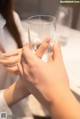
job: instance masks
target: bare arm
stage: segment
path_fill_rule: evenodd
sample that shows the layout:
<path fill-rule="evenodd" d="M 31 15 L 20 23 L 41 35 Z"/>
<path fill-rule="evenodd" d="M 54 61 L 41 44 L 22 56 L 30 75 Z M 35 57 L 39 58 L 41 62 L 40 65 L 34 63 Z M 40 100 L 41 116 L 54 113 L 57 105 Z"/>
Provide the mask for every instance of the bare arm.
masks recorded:
<path fill-rule="evenodd" d="M 62 119 L 80 119 L 80 109 L 79 102 L 77 101 L 72 93 L 69 88 L 62 87 L 64 88 L 61 87 L 60 86 L 58 91 L 57 89 L 58 93 L 57 91 L 54 97 L 53 93 L 51 93 L 52 98 L 51 99 L 51 105 L 50 109 L 52 116 L 52 117 L 56 117 Z"/>
<path fill-rule="evenodd" d="M 17 80 L 16 82 L 4 91 L 4 98 L 8 106 L 10 107 L 16 103 L 23 98 L 27 97 L 30 93 L 28 92 L 27 87 L 26 87 L 24 82 L 21 80 Z"/>

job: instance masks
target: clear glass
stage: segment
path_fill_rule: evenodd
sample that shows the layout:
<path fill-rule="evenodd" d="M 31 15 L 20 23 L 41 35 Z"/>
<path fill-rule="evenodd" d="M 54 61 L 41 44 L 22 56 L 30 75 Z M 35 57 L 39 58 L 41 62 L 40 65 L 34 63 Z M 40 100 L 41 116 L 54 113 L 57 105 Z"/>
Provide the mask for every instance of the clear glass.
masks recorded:
<path fill-rule="evenodd" d="M 73 14 L 73 10 L 72 7 L 63 6 L 59 6 L 57 11 L 56 14 L 56 18 L 57 26 L 56 24 L 57 28 L 57 32 L 56 30 L 57 34 L 57 37 L 59 40 L 61 44 L 62 45 L 66 45 L 68 37 L 69 37 L 69 31 L 72 24 L 72 20 L 73 16 L 72 18 Z"/>
<path fill-rule="evenodd" d="M 45 38 L 49 37 L 50 38 L 50 42 L 49 46 L 44 55 L 43 58 L 45 61 L 48 59 L 49 55 L 52 50 L 52 46 L 55 40 L 55 36 L 56 26 L 56 18 L 50 15 L 38 15 L 30 17 L 27 19 L 28 27 L 28 35 L 30 47 L 32 50 L 33 51 L 35 52 Z"/>

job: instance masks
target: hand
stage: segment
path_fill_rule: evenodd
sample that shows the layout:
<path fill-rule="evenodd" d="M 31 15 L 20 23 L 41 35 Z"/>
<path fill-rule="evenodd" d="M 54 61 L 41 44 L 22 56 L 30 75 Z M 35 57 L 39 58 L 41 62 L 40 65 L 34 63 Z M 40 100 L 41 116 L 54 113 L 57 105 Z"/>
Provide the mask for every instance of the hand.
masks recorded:
<path fill-rule="evenodd" d="M 5 53 L 1 55 L 3 57 L 0 59 L 0 63 L 4 65 L 8 71 L 14 74 L 18 74 L 18 69 L 17 64 L 20 60 L 21 55 L 22 53 L 22 49 L 17 49 L 14 51 L 9 53 Z"/>
<path fill-rule="evenodd" d="M 4 65 L 5 66 L 7 70 L 13 74 L 18 75 L 19 73 L 18 67 L 17 66 L 18 62 L 20 62 L 22 51 L 22 49 L 18 49 L 14 51 L 9 53 L 5 53 L 2 55 L 2 59 L 0 59 L 0 63 Z M 50 40 L 49 38 L 46 38 L 36 52 L 36 54 L 40 59 L 42 56 L 49 44 Z"/>
<path fill-rule="evenodd" d="M 8 106 L 12 106 L 13 105 L 20 100 L 25 97 L 31 94 L 29 93 L 31 92 L 29 92 L 27 87 L 24 81 L 22 80 L 17 80 L 16 82 L 4 91 L 4 96 L 5 100 L 8 105 Z M 36 52 L 36 54 L 40 59 L 48 46 L 50 41 L 50 39 L 46 38 L 48 39 L 45 39 Z M 16 53 L 13 52 L 14 53 L 9 54 L 5 54 L 6 57 L 7 55 L 7 57 L 13 54 L 14 57 L 15 53 L 16 55 L 18 55 L 16 51 Z"/>
<path fill-rule="evenodd" d="M 45 105 L 51 114 L 52 118 L 67 119 L 80 119 L 80 108 L 79 103 L 74 96 L 70 90 L 69 87 L 68 77 L 65 69 L 63 61 L 61 52 L 60 47 L 58 43 L 54 43 L 53 48 L 53 52 L 52 57 L 49 62 L 45 63 L 37 57 L 25 46 L 23 49 L 23 55 L 24 61 L 21 62 L 21 64 L 19 64 L 19 69 L 22 76 L 23 80 L 25 83 L 29 91 L 30 92 L 44 105 Z"/>
<path fill-rule="evenodd" d="M 55 42 L 53 46 L 53 52 L 52 57 L 50 61 L 46 63 L 41 60 L 37 57 L 25 46 L 23 49 L 23 57 L 25 60 L 25 62 L 22 61 L 20 65 L 19 63 L 19 69 L 21 73 L 22 77 L 24 80 L 26 84 L 26 85 L 31 93 L 35 95 L 39 100 L 43 102 L 41 98 L 43 97 L 45 99 L 49 102 L 51 102 L 52 97 L 57 95 L 54 94 L 59 94 L 59 90 L 63 90 L 62 91 L 66 88 L 69 88 L 68 78 L 64 65 L 61 52 L 59 44 Z M 42 95 L 42 97 L 39 96 Z"/>

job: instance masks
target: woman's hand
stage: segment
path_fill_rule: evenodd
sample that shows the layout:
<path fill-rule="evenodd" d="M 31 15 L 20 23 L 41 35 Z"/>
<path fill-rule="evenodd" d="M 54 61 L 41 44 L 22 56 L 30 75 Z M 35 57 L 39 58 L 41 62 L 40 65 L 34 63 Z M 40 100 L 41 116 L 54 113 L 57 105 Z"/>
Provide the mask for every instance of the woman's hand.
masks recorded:
<path fill-rule="evenodd" d="M 31 88 L 33 88 L 33 86 L 39 90 L 45 97 L 49 102 L 49 100 L 51 95 L 50 93 L 53 91 L 51 90 L 52 88 L 54 93 L 57 93 L 57 89 L 58 90 L 63 87 L 69 87 L 68 78 L 64 65 L 61 52 L 60 47 L 58 43 L 55 43 L 53 47 L 52 61 L 51 59 L 50 61 L 46 63 L 41 60 L 37 57 L 25 46 L 23 49 L 23 53 L 22 55 L 24 59 L 24 62 L 23 59 L 20 65 L 19 63 L 19 68 L 25 81 L 27 82 L 26 85 L 30 84 L 32 86 L 29 86 L 30 91 L 33 93 Z M 23 72 L 21 71 L 23 68 Z"/>
<path fill-rule="evenodd" d="M 31 92 L 29 92 L 25 82 L 22 80 L 17 80 L 16 82 L 4 91 L 4 96 L 5 100 L 8 105 L 8 106 L 12 106 L 13 105 L 20 100 L 25 97 L 31 94 L 29 93 Z M 51 40 L 47 38 L 47 39 L 44 40 L 44 41 L 40 46 L 36 52 L 36 55 L 40 58 L 42 58 L 43 54 L 48 46 L 50 41 Z M 9 56 L 12 55 L 12 53 L 10 54 L 5 54 L 5 56 Z M 16 54 L 14 53 L 13 53 L 14 56 Z"/>
<path fill-rule="evenodd" d="M 30 92 L 41 102 L 45 105 L 50 112 L 52 117 L 52 118 L 67 119 L 80 119 L 80 108 L 79 103 L 74 96 L 70 90 L 69 87 L 68 77 L 65 69 L 64 65 L 60 48 L 59 44 L 56 41 L 53 46 L 53 52 L 51 60 L 49 62 L 45 63 L 37 57 L 25 46 L 23 49 L 23 53 L 22 53 L 24 61 L 23 59 L 20 65 L 19 63 L 19 67 L 21 75 L 29 91 Z"/>
<path fill-rule="evenodd" d="M 18 49 L 14 51 L 9 53 L 5 53 L 0 56 L 3 58 L 0 58 L 0 63 L 4 65 L 8 71 L 9 71 L 14 74 L 18 74 L 18 69 L 17 65 L 20 60 L 22 52 L 22 49 Z"/>
<path fill-rule="evenodd" d="M 18 75 L 19 73 L 18 66 L 16 65 L 20 62 L 22 51 L 22 49 L 18 49 L 14 51 L 9 53 L 4 53 L 2 56 L 2 58 L 0 58 L 0 63 L 4 65 L 8 71 L 12 73 L 13 74 Z M 42 58 L 42 56 L 49 44 L 50 40 L 49 38 L 46 38 L 38 49 L 37 48 L 36 55 L 37 57 Z"/>
<path fill-rule="evenodd" d="M 53 51 L 52 56 L 48 62 L 46 63 L 44 62 L 33 54 L 29 49 L 29 47 L 28 49 L 26 45 L 23 49 L 22 58 L 23 56 L 22 61 L 22 62 L 18 64 L 19 70 L 23 80 L 24 80 L 25 83 L 27 88 L 28 88 L 29 92 L 30 92 L 42 103 L 49 109 L 54 103 L 53 101 L 58 102 L 60 97 L 60 96 L 64 95 L 64 92 L 66 95 L 65 89 L 69 89 L 69 85 L 68 78 L 64 65 L 61 52 L 59 44 L 55 42 L 53 46 Z"/>

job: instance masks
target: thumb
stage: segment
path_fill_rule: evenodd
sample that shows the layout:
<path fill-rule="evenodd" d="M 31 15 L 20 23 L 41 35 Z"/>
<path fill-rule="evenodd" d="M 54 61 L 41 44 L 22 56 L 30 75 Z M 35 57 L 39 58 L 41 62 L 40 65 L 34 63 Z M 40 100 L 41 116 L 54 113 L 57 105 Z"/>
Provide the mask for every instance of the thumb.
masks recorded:
<path fill-rule="evenodd" d="M 62 55 L 60 46 L 59 42 L 55 41 L 57 42 L 54 42 L 53 47 L 53 52 L 52 59 L 55 59 L 53 60 L 57 59 L 62 58 Z"/>

